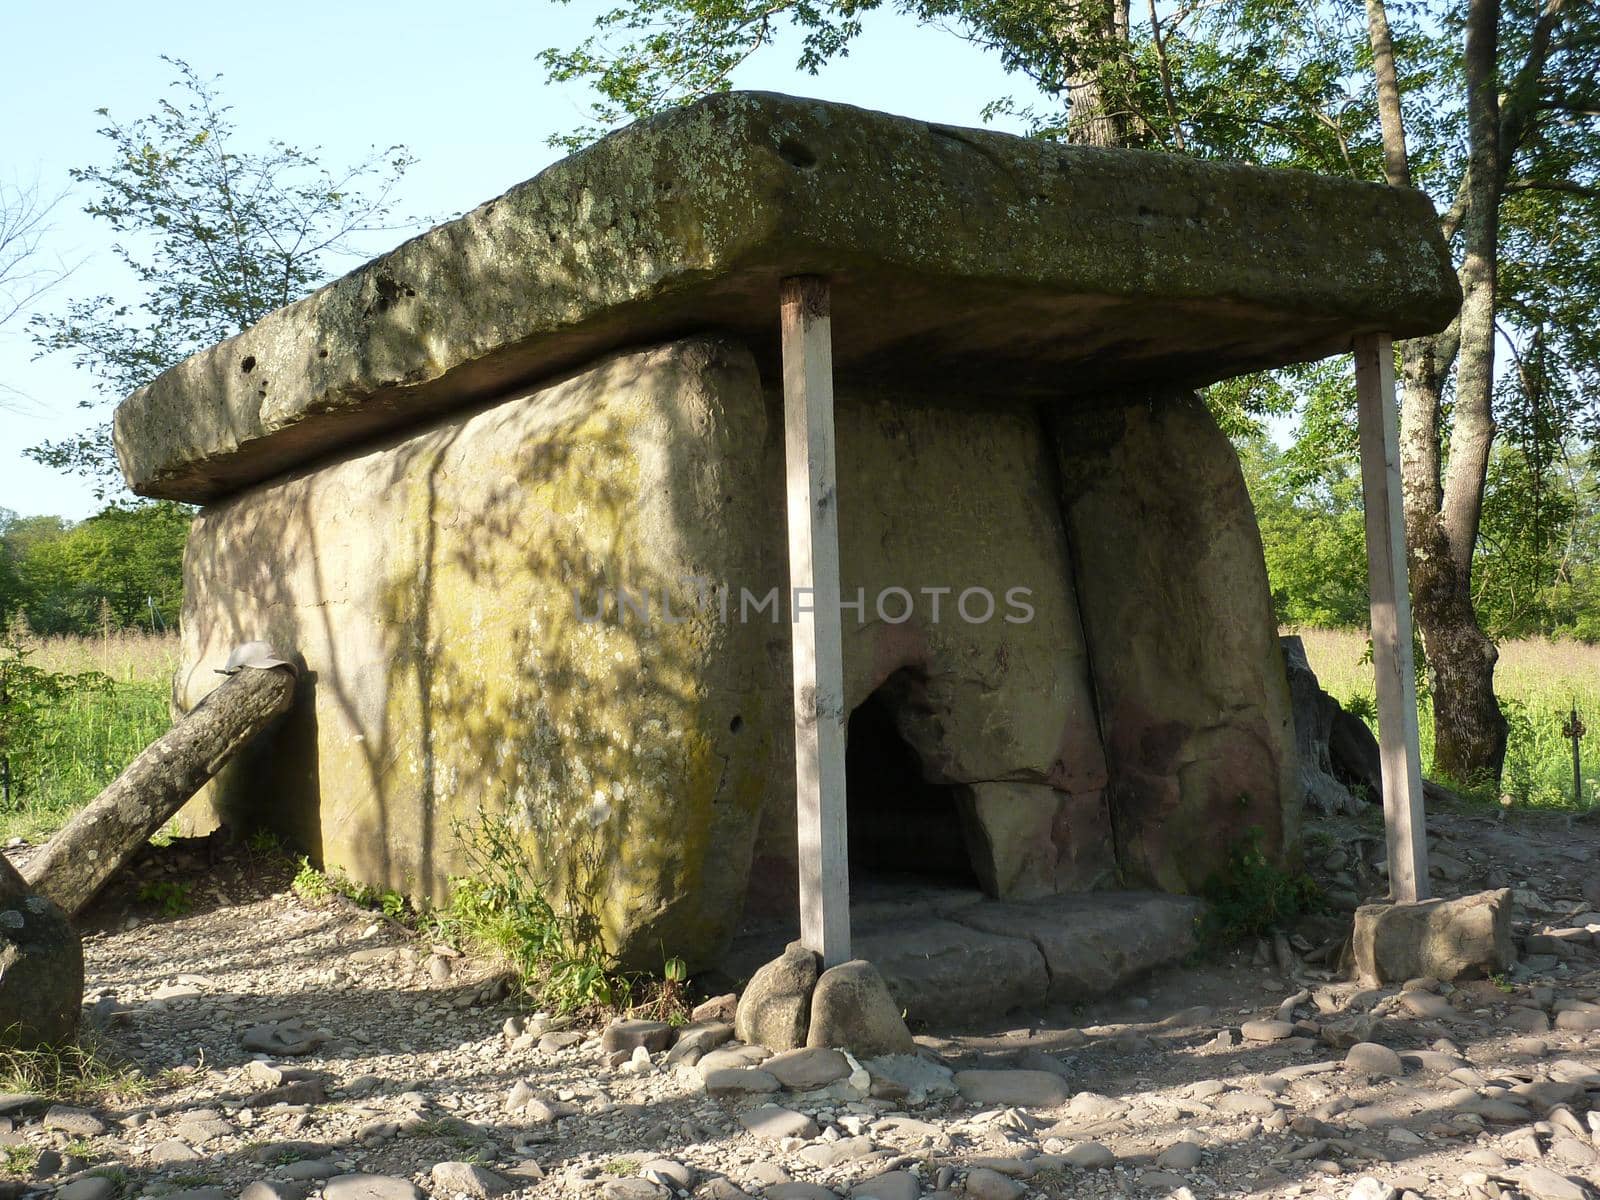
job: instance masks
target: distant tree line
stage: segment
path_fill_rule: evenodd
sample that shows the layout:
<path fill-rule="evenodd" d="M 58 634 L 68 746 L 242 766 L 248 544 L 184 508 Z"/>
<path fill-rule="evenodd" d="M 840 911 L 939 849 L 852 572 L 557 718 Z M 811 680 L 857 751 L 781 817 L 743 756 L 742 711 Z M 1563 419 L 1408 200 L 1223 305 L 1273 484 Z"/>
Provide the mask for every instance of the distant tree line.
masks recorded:
<path fill-rule="evenodd" d="M 1600 458 L 1576 448 L 1547 459 L 1514 444 L 1500 444 L 1491 456 L 1473 572 L 1473 602 L 1487 634 L 1498 640 L 1544 635 L 1600 643 Z M 1368 620 L 1366 563 L 1359 465 L 1354 449 L 1320 456 L 1308 454 L 1305 442 L 1283 450 L 1258 433 L 1236 439 L 1260 526 L 1274 603 L 1280 623 L 1293 626 L 1365 628 Z"/>
<path fill-rule="evenodd" d="M 0 620 L 10 624 L 22 612 L 31 631 L 43 635 L 94 634 L 109 628 L 171 629 L 177 627 L 182 597 L 182 553 L 193 510 L 167 501 L 131 507 L 112 507 L 76 524 L 58 516 L 21 516 L 0 508 Z"/>

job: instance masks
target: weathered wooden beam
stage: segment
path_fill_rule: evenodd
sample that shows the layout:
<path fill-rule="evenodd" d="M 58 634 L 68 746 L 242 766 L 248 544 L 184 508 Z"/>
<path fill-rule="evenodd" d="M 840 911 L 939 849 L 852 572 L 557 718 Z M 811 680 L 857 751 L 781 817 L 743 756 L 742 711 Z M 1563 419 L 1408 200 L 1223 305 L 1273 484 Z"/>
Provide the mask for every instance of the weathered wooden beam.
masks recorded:
<path fill-rule="evenodd" d="M 147 748 L 86 808 L 50 839 L 41 853 L 29 862 L 25 875 L 30 885 L 71 916 L 80 912 L 107 881 L 228 759 L 292 703 L 296 674 L 291 666 L 259 668 L 246 666 L 239 669 Z"/>
<path fill-rule="evenodd" d="M 844 710 L 829 284 L 816 276 L 783 279 L 781 297 L 787 496 L 791 593 L 801 940 L 830 967 L 850 959 L 849 892 L 845 778 L 846 714 Z"/>
<path fill-rule="evenodd" d="M 1429 897 L 1429 884 L 1408 574 L 1404 531 L 1392 341 L 1388 335 L 1375 334 L 1356 337 L 1354 344 L 1369 581 L 1371 630 L 1379 727 L 1379 741 L 1391 900 L 1411 903 Z"/>

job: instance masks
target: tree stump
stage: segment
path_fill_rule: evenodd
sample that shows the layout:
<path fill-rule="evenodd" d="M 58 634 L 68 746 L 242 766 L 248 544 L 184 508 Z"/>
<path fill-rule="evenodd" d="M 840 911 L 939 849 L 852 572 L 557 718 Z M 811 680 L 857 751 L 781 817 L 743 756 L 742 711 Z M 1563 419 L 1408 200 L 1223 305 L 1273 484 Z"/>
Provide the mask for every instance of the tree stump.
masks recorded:
<path fill-rule="evenodd" d="M 140 754 L 95 800 L 49 841 L 41 854 L 28 864 L 27 878 L 31 886 L 70 915 L 77 915 L 109 879 L 228 759 L 292 703 L 296 678 L 292 666 L 264 668 L 242 667 Z"/>

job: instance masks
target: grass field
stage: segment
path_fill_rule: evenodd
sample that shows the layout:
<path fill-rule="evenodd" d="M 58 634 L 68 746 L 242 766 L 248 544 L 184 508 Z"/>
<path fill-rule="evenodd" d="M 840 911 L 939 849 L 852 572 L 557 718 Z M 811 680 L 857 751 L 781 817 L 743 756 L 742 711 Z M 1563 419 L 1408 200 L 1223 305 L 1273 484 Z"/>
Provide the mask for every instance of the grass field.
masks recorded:
<path fill-rule="evenodd" d="M 169 685 L 178 660 L 177 636 L 122 632 L 105 637 L 40 639 L 30 662 L 51 671 L 103 673 L 111 682 L 108 690 L 70 696 L 44 713 L 42 736 L 11 807 L 0 811 L 0 836 L 37 838 L 53 831 L 109 782 L 134 756 L 169 727 Z M 1560 733 L 1573 703 L 1590 730 L 1584 740 L 1584 799 L 1589 806 L 1600 802 L 1600 646 L 1533 640 L 1502 644 L 1497 685 L 1512 728 L 1503 789 L 1519 802 L 1544 806 L 1571 806 L 1572 778 L 1570 745 Z M 1365 714 L 1372 712 L 1373 680 L 1365 635 L 1356 631 L 1301 630 L 1309 659 L 1326 691 Z M 1431 766 L 1432 717 L 1426 702 L 1421 711 L 1424 770 Z"/>
<path fill-rule="evenodd" d="M 1584 804 L 1600 804 L 1600 646 L 1568 641 L 1528 640 L 1502 642 L 1496 674 L 1496 689 L 1510 726 L 1507 760 L 1501 791 L 1520 803 L 1542 806 L 1572 806 L 1572 776 L 1571 743 L 1562 736 L 1562 729 L 1574 704 L 1588 731 L 1581 742 Z M 1362 661 L 1367 653 L 1367 635 L 1357 631 L 1294 629 L 1304 640 L 1308 658 L 1324 689 L 1347 706 L 1367 714 L 1372 711 L 1374 688 L 1371 663 Z M 1431 708 L 1424 699 L 1420 712 L 1424 772 L 1431 772 L 1433 726 Z"/>
<path fill-rule="evenodd" d="M 107 688 L 69 694 L 43 711 L 37 743 L 18 759 L 12 804 L 0 812 L 0 836 L 36 838 L 53 831 L 112 780 L 131 759 L 169 727 L 170 684 L 178 659 L 177 636 L 122 632 L 103 637 L 38 639 L 28 663 L 53 672 L 98 672 L 110 680 Z"/>

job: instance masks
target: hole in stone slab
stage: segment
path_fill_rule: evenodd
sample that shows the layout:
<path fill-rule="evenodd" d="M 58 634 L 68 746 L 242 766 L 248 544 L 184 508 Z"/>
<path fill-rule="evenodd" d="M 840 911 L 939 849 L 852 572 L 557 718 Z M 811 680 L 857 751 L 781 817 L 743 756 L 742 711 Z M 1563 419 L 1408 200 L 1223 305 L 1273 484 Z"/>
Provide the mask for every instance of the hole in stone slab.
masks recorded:
<path fill-rule="evenodd" d="M 741 715 L 736 714 L 732 718 L 729 724 L 730 732 L 736 734 L 741 733 L 744 723 Z"/>
<path fill-rule="evenodd" d="M 815 154 L 806 145 L 794 138 L 785 138 L 779 143 L 778 154 L 786 163 L 800 170 L 808 170 L 816 166 L 818 160 Z"/>
<path fill-rule="evenodd" d="M 246 356 L 240 363 L 241 373 L 248 374 L 255 368 L 257 360 L 254 356 Z"/>
<path fill-rule="evenodd" d="M 847 827 L 852 884 L 861 879 L 907 878 L 977 888 L 980 884 L 973 868 L 958 805 L 964 787 L 930 780 L 918 753 L 901 732 L 899 719 L 916 688 L 916 680 L 904 670 L 897 672 L 850 714 L 847 730 L 846 767 Z"/>

